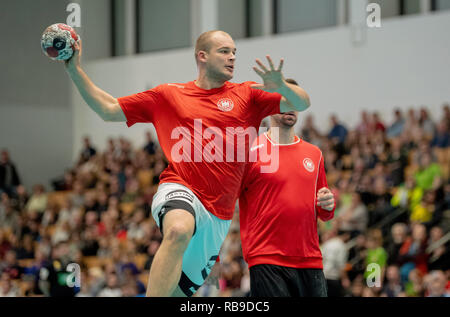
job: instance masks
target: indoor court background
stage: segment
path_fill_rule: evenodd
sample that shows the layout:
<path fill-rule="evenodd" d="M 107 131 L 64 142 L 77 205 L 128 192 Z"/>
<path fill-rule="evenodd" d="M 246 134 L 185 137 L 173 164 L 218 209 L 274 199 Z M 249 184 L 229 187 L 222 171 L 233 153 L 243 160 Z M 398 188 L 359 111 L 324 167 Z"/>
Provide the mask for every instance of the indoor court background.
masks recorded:
<path fill-rule="evenodd" d="M 73 2 L 80 5 L 81 26 L 75 28 L 83 40 L 82 66 L 95 84 L 116 97 L 143 91 L 167 82 L 180 83 L 195 80 L 196 71 L 192 44 L 203 31 L 220 29 L 232 34 L 238 49 L 234 82 L 260 81 L 252 69 L 255 59 L 270 54 L 275 61 L 285 57 L 284 76 L 296 79 L 311 97 L 312 106 L 298 117 L 297 135 L 319 146 L 324 154 L 329 185 L 335 192 L 338 202 L 335 219 L 319 226 L 322 245 L 335 236 L 337 229 L 352 230 L 346 265 L 341 276 L 346 296 L 419 296 L 449 293 L 450 187 L 449 182 L 450 70 L 450 0 L 94 0 L 67 1 L 55 0 L 0 0 L 0 150 L 7 151 L 18 172 L 20 184 L 11 195 L 2 194 L 0 205 L 0 296 L 49 296 L 47 283 L 59 283 L 58 292 L 68 296 L 142 296 L 145 292 L 149 266 L 162 238 L 147 208 L 157 187 L 159 174 L 166 165 L 152 125 L 138 124 L 128 129 L 124 123 L 105 123 L 86 105 L 68 77 L 62 64 L 50 60 L 41 51 L 39 39 L 46 26 L 67 21 L 67 6 Z M 203 286 L 196 296 L 245 296 L 249 289 L 248 269 L 241 256 L 237 209 L 231 230 L 221 252 L 223 264 L 218 289 L 211 285 Z M 365 270 L 373 253 L 383 269 L 380 287 L 368 287 Z M 81 268 L 81 288 L 64 286 L 67 263 L 78 263 Z M 367 27 L 368 3 L 378 3 L 381 7 L 381 27 Z M 333 132 L 332 114 L 349 132 L 341 138 Z M 54 265 L 55 281 L 47 279 L 40 268 Z M 344 216 L 356 210 L 363 215 L 350 225 Z M 395 110 L 402 112 L 403 124 L 395 123 Z M 94 152 L 85 149 L 87 137 Z"/>

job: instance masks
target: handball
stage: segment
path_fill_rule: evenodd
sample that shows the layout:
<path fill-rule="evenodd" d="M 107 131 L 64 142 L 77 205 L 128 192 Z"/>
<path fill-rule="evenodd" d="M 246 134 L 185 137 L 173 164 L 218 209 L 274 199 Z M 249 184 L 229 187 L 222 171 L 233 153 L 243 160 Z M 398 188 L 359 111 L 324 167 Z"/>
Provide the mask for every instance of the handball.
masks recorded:
<path fill-rule="evenodd" d="M 50 26 L 46 28 L 42 35 L 41 42 L 41 46 L 44 53 L 46 55 L 53 60 L 68 60 L 73 56 L 74 52 L 74 45 L 79 39 L 79 37 L 73 28 L 65 24 L 61 23 L 57 23 Z"/>

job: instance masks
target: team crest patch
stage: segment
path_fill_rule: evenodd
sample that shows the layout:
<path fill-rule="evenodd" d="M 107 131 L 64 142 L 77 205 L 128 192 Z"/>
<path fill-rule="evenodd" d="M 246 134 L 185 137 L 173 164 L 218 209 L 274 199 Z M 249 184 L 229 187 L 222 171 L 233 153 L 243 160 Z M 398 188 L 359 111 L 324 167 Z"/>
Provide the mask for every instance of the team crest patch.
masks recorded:
<path fill-rule="evenodd" d="M 313 171 L 314 173 L 315 167 L 315 166 L 312 160 L 308 158 L 305 158 L 303 161 L 303 165 L 307 171 L 312 173 Z"/>
<path fill-rule="evenodd" d="M 178 191 L 173 191 L 169 193 L 165 196 L 165 200 L 182 199 L 188 200 L 188 201 L 192 203 L 195 197 L 186 191 L 182 190 L 176 190 Z"/>
<path fill-rule="evenodd" d="M 228 112 L 232 110 L 234 107 L 234 103 L 231 99 L 227 98 L 223 98 L 218 101 L 217 105 L 220 110 L 224 112 Z"/>

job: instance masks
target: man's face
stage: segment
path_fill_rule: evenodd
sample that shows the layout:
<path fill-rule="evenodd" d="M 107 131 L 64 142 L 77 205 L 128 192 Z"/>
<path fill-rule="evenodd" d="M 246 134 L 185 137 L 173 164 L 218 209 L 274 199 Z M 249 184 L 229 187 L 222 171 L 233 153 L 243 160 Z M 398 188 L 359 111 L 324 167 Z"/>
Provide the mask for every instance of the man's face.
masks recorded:
<path fill-rule="evenodd" d="M 234 73 L 235 59 L 236 48 L 233 39 L 228 35 L 223 33 L 217 32 L 211 36 L 211 46 L 210 51 L 205 54 L 206 60 L 206 69 L 208 77 L 215 80 L 220 81 L 227 81 L 233 78 Z"/>
<path fill-rule="evenodd" d="M 288 128 L 293 127 L 296 123 L 298 119 L 298 112 L 294 111 L 289 111 L 291 112 L 280 113 L 282 114 L 277 114 L 272 116 L 274 126 L 282 128 Z"/>
<path fill-rule="evenodd" d="M 9 160 L 8 152 L 4 151 L 1 152 L 0 163 L 2 163 L 6 164 Z"/>
<path fill-rule="evenodd" d="M 404 229 L 401 227 L 396 226 L 392 228 L 392 236 L 394 241 L 398 243 L 398 242 L 402 242 L 404 240 L 405 234 Z"/>
<path fill-rule="evenodd" d="M 332 126 L 333 126 L 337 125 L 337 120 L 336 115 L 335 117 L 334 115 L 330 117 L 330 121 Z"/>

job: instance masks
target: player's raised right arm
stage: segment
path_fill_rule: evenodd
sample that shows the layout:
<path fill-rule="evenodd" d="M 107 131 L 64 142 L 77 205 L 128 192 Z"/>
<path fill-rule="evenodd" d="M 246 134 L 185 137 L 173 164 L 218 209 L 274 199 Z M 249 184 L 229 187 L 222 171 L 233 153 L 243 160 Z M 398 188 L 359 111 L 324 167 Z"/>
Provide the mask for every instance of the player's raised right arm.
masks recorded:
<path fill-rule="evenodd" d="M 95 85 L 81 68 L 80 62 L 82 49 L 81 40 L 80 42 L 75 44 L 75 51 L 72 58 L 65 62 L 67 72 L 76 86 L 84 100 L 89 106 L 93 110 L 105 121 L 118 122 L 127 121 L 127 120 L 119 104 L 118 100 Z"/>

